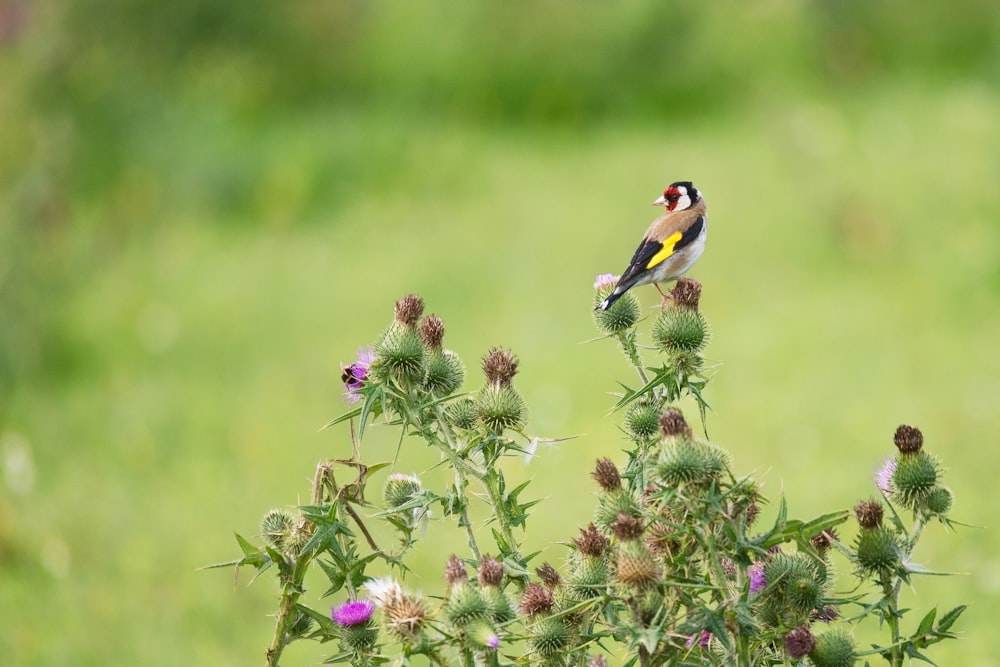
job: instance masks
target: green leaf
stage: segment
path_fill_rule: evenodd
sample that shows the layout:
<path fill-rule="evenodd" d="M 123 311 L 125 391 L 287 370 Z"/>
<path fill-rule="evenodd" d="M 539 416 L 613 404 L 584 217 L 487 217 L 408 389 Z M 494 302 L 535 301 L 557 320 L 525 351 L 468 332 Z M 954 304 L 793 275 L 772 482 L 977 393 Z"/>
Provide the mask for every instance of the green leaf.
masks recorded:
<path fill-rule="evenodd" d="M 244 558 L 237 564 L 242 565 L 250 565 L 259 569 L 263 566 L 270 560 L 264 552 L 237 533 L 234 533 L 237 541 L 244 554 Z"/>
<path fill-rule="evenodd" d="M 295 603 L 295 609 L 314 620 L 325 635 L 331 636 L 336 636 L 338 629 L 329 614 L 319 612 L 303 604 Z"/>
<path fill-rule="evenodd" d="M 937 608 L 935 607 L 928 612 L 921 621 L 915 633 L 914 638 L 918 641 L 926 635 L 928 635 L 933 627 L 937 612 Z"/>
<path fill-rule="evenodd" d="M 936 666 L 934 662 L 926 656 L 919 652 L 915 646 L 911 643 L 907 642 L 905 645 L 905 653 L 912 659 L 920 660 Z"/>
<path fill-rule="evenodd" d="M 959 617 L 966 609 L 968 605 L 960 605 L 942 616 L 935 631 L 939 633 L 943 633 L 947 632 Z"/>

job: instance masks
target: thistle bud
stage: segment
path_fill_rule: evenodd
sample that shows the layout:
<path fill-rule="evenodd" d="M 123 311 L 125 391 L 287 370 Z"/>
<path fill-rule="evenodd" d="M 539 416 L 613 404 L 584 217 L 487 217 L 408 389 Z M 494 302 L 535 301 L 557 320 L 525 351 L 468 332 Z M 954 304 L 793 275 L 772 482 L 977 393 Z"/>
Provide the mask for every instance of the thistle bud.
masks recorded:
<path fill-rule="evenodd" d="M 813 536 L 810 540 L 810 542 L 815 549 L 822 555 L 828 550 L 837 537 L 835 529 L 831 528 Z"/>
<path fill-rule="evenodd" d="M 660 568 L 654 557 L 650 554 L 644 543 L 640 541 L 629 541 L 622 545 L 617 558 L 616 576 L 619 582 L 633 588 L 640 589 L 650 585 L 657 580 L 660 575 Z"/>
<path fill-rule="evenodd" d="M 925 452 L 919 451 L 915 453 L 902 454 L 898 457 L 892 477 L 891 487 L 893 491 L 893 496 L 904 506 L 910 509 L 916 509 L 925 503 L 928 497 L 937 486 L 939 469 L 939 465 L 936 460 Z"/>
<path fill-rule="evenodd" d="M 612 335 L 622 333 L 635 325 L 640 316 L 640 305 L 636 296 L 632 292 L 627 292 L 610 306 L 607 310 L 603 310 L 598 307 L 600 303 L 612 293 L 617 283 L 617 278 L 608 273 L 597 277 L 595 284 L 595 291 L 593 316 L 596 327 L 605 335 Z"/>
<path fill-rule="evenodd" d="M 488 605 L 477 588 L 467 585 L 463 582 L 452 586 L 442 610 L 448 621 L 457 629 L 462 629 L 477 620 L 487 617 L 490 611 Z"/>
<path fill-rule="evenodd" d="M 446 410 L 446 414 L 450 422 L 457 428 L 468 430 L 474 428 L 478 422 L 478 408 L 475 399 L 468 397 L 463 397 L 450 404 Z"/>
<path fill-rule="evenodd" d="M 491 432 L 495 434 L 500 434 L 506 429 L 519 430 L 523 428 L 527 417 L 527 409 L 525 401 L 518 391 L 509 384 L 491 383 L 480 390 L 476 399 L 477 415 L 481 423 Z"/>
<path fill-rule="evenodd" d="M 425 317 L 421 323 L 419 330 L 421 340 L 425 347 L 432 351 L 441 350 L 445 328 L 442 319 L 438 316 L 433 314 Z"/>
<path fill-rule="evenodd" d="M 376 359 L 372 363 L 370 370 L 376 380 L 384 380 L 390 378 L 406 381 L 422 380 L 425 371 L 426 351 L 417 332 L 412 328 L 394 326 L 387 331 L 375 347 Z"/>
<path fill-rule="evenodd" d="M 674 306 L 670 306 L 662 310 L 652 326 L 651 335 L 654 341 L 661 350 L 668 354 L 694 354 L 702 351 L 708 342 L 708 328 L 704 317 L 699 310 Z"/>
<path fill-rule="evenodd" d="M 621 489 L 621 479 L 619 471 L 613 462 L 607 458 L 602 458 L 597 460 L 594 472 L 593 471 L 592 476 L 603 490 L 607 492 L 616 491 Z"/>
<path fill-rule="evenodd" d="M 674 304 L 681 308 L 697 310 L 699 306 L 700 297 L 702 292 L 702 286 L 700 282 L 691 278 L 682 277 L 677 280 L 675 285 L 669 294 Z"/>
<path fill-rule="evenodd" d="M 644 400 L 638 400 L 631 405 L 625 416 L 625 430 L 632 439 L 639 442 L 651 439 L 658 433 L 660 416 L 657 407 L 652 401 Z"/>
<path fill-rule="evenodd" d="M 623 490 L 619 490 L 606 492 L 599 495 L 597 505 L 595 509 L 595 521 L 600 528 L 606 532 L 610 532 L 612 524 L 618 519 L 619 515 L 623 513 L 630 516 L 637 516 L 641 511 L 637 502 L 632 496 Z"/>
<path fill-rule="evenodd" d="M 711 444 L 686 440 L 676 440 L 663 448 L 656 469 L 658 476 L 666 486 L 677 486 L 684 483 L 706 482 L 716 478 L 727 469 L 729 461 L 728 453 Z"/>
<path fill-rule="evenodd" d="M 901 454 L 914 454 L 921 451 L 923 443 L 923 436 L 921 432 L 918 428 L 907 425 L 900 425 L 897 429 L 894 435 L 894 443 Z"/>
<path fill-rule="evenodd" d="M 420 318 L 423 313 L 424 307 L 424 303 L 422 298 L 414 294 L 409 294 L 395 303 L 395 322 L 402 326 L 412 329 Z"/>
<path fill-rule="evenodd" d="M 528 642 L 531 652 L 544 660 L 560 655 L 568 647 L 573 644 L 573 634 L 561 618 L 551 617 L 545 618 L 530 626 Z"/>
<path fill-rule="evenodd" d="M 841 631 L 828 631 L 815 638 L 815 648 L 808 654 L 815 667 L 853 667 L 857 659 L 855 654 L 853 640 L 846 634 Z"/>
<path fill-rule="evenodd" d="M 953 503 L 953 494 L 948 488 L 939 486 L 931 490 L 928 494 L 925 501 L 925 506 L 929 512 L 942 516 L 946 515 L 950 510 Z"/>
<path fill-rule="evenodd" d="M 403 505 L 409 502 L 418 494 L 422 491 L 422 486 L 419 478 L 413 475 L 407 475 L 400 473 L 392 473 L 387 479 L 383 491 L 383 497 L 386 507 L 391 508 L 395 508 Z"/>
<path fill-rule="evenodd" d="M 900 562 L 900 546 L 894 533 L 890 529 L 880 526 L 872 528 L 862 529 L 856 539 L 855 550 L 859 569 L 861 573 L 871 575 L 887 574 L 894 570 Z"/>
<path fill-rule="evenodd" d="M 278 509 L 271 509 L 263 516 L 260 522 L 260 529 L 261 535 L 267 545 L 279 551 L 283 550 L 294 529 L 295 520 L 289 511 Z"/>
<path fill-rule="evenodd" d="M 452 351 L 437 349 L 429 353 L 426 362 L 426 370 L 424 380 L 424 386 L 428 391 L 437 396 L 447 396 L 458 390 L 465 380 L 465 367 L 459 356 Z"/>
<path fill-rule="evenodd" d="M 466 635 L 476 647 L 483 649 L 495 649 L 499 647 L 500 643 L 499 636 L 488 621 L 481 619 L 472 623 L 466 630 Z"/>
<path fill-rule="evenodd" d="M 600 596 L 606 588 L 610 575 L 606 559 L 598 556 L 585 556 L 575 560 L 570 575 L 569 585 L 573 595 L 580 599 L 586 599 Z"/>

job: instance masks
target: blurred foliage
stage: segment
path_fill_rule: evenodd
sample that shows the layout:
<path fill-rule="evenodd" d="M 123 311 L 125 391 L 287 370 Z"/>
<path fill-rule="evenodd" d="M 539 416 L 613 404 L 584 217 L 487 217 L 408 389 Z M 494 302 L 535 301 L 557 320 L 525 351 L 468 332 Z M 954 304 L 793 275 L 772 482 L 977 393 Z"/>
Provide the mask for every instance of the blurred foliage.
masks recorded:
<path fill-rule="evenodd" d="M 572 452 L 539 456 L 525 474 L 563 476 L 566 458 L 583 463 L 617 448 L 616 435 L 595 425 L 607 402 L 584 392 L 611 362 L 574 344 L 589 336 L 590 281 L 595 273 L 620 270 L 649 214 L 648 202 L 667 181 L 691 176 L 709 196 L 713 239 L 694 275 L 705 282 L 723 374 L 715 384 L 713 437 L 734 450 L 737 468 L 772 465 L 788 491 L 816 488 L 789 471 L 836 464 L 838 450 L 865 461 L 871 440 L 903 421 L 916 422 L 937 441 L 982 451 L 998 427 L 1000 200 L 1000 5 L 982 0 L 931 3 L 767 0 L 753 3 L 624 2 L 392 3 L 0 0 L 0 448 L 4 474 L 0 505 L 0 615 L 20 619 L 0 630 L 0 651 L 19 664 L 193 663 L 244 664 L 254 652 L 269 591 L 239 589 L 240 613 L 216 578 L 190 573 L 229 545 L 212 541 L 241 509 L 254 526 L 264 498 L 283 497 L 331 444 L 310 432 L 332 414 L 338 368 L 384 316 L 371 307 L 419 290 L 467 335 L 455 345 L 471 359 L 493 343 L 513 347 L 524 359 L 525 381 L 551 435 L 591 432 Z M 997 597 L 997 537 L 976 533 L 964 558 L 969 596 Z M 988 467 L 971 462 L 953 471 L 959 497 L 990 499 Z M 953 648 L 964 665 L 990 659 L 988 631 L 979 626 Z M 970 626 L 1000 605 L 987 598 L 965 619 Z M 974 502 L 955 513 L 986 524 Z M 576 508 L 553 497 L 554 520 Z M 64 633 L 52 643 L 43 619 Z"/>

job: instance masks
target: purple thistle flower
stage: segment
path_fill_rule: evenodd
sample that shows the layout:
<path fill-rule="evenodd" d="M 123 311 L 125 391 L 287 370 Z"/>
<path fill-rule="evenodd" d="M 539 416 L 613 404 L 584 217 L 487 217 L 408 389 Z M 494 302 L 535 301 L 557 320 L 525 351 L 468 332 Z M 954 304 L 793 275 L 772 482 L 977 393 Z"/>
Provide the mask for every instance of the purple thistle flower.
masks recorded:
<path fill-rule="evenodd" d="M 333 621 L 342 627 L 348 627 L 358 625 L 367 622 L 373 614 L 375 609 L 374 603 L 368 600 L 359 600 L 344 603 L 335 608 L 331 608 L 331 614 Z"/>
<path fill-rule="evenodd" d="M 708 648 L 713 634 L 706 630 L 703 630 L 699 633 L 695 633 L 690 636 L 686 643 L 686 647 L 691 648 L 696 644 L 702 648 Z"/>
<path fill-rule="evenodd" d="M 747 569 L 746 573 L 749 579 L 749 593 L 754 594 L 759 593 L 766 585 L 766 579 L 764 566 L 764 562 L 756 562 Z"/>
<path fill-rule="evenodd" d="M 876 472 L 875 479 L 876 486 L 885 496 L 891 492 L 891 482 L 896 469 L 896 460 L 885 456 L 883 464 Z"/>
<path fill-rule="evenodd" d="M 498 648 L 500 644 L 500 640 L 498 636 L 494 634 L 492 634 L 487 638 L 486 643 L 487 647 L 494 649 Z"/>
<path fill-rule="evenodd" d="M 358 349 L 358 360 L 346 367 L 342 366 L 342 374 L 341 378 L 347 390 L 345 398 L 349 403 L 355 403 L 360 397 L 359 390 L 364 386 L 364 382 L 368 379 L 368 375 L 370 367 L 375 358 L 370 346 L 365 346 Z"/>

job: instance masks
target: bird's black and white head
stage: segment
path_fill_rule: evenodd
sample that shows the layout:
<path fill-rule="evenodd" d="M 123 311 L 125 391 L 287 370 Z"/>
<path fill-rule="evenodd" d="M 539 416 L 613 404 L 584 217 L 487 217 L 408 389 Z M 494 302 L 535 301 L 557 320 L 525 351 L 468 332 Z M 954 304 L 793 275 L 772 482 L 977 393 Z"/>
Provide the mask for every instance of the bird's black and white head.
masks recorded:
<path fill-rule="evenodd" d="M 670 184 L 664 191 L 663 195 L 653 202 L 653 206 L 665 206 L 668 211 L 681 211 L 690 208 L 698 202 L 701 198 L 701 194 L 693 185 L 691 181 L 681 181 Z"/>

